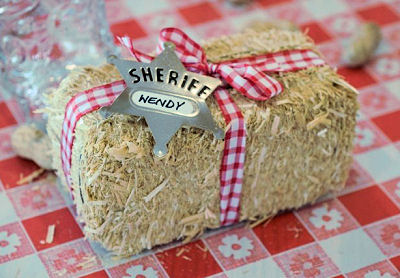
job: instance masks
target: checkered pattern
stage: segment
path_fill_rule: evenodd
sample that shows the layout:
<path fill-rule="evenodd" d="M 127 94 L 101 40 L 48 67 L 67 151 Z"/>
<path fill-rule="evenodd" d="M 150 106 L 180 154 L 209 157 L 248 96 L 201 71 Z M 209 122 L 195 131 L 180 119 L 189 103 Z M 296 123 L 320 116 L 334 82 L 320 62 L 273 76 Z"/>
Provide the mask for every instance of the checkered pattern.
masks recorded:
<path fill-rule="evenodd" d="M 243 116 L 240 110 L 234 102 L 226 89 L 219 89 L 214 94 L 225 119 L 225 120 L 229 127 L 225 135 L 224 149 L 222 161 L 220 169 L 220 181 L 221 185 L 220 194 L 220 217 L 221 225 L 229 225 L 239 220 L 240 198 L 242 187 L 245 154 L 246 132 L 245 124 Z"/>
<path fill-rule="evenodd" d="M 400 2 L 396 0 L 300 0 L 259 0 L 246 7 L 235 8 L 218 0 L 191 0 L 187 1 L 169 0 L 106 0 L 108 17 L 113 33 L 118 36 L 128 35 L 135 40 L 135 47 L 149 53 L 153 50 L 159 30 L 166 26 L 178 26 L 197 41 L 238 31 L 254 19 L 277 18 L 293 21 L 311 36 L 326 59 L 354 86 L 359 89 L 360 108 L 353 165 L 345 188 L 339 195 L 295 211 L 283 213 L 253 228 L 237 225 L 207 232 L 202 238 L 188 244 L 174 243 L 154 249 L 134 257 L 115 259 L 98 244 L 84 239 L 69 193 L 57 187 L 54 176 L 47 174 L 28 184 L 17 184 L 18 180 L 39 168 L 31 162 L 17 157 L 10 146 L 10 134 L 24 119 L 17 102 L 0 93 L 0 232 L 0 277 L 107 277 L 152 276 L 165 277 L 356 277 L 400 277 L 400 271 L 400 147 L 400 135 L 398 125 L 400 121 L 400 70 L 398 66 L 400 59 Z M 360 69 L 347 69 L 340 64 L 340 55 L 351 32 L 362 20 L 375 20 L 381 25 L 384 40 L 372 62 Z M 56 224 L 53 244 L 45 243 L 48 225 Z"/>

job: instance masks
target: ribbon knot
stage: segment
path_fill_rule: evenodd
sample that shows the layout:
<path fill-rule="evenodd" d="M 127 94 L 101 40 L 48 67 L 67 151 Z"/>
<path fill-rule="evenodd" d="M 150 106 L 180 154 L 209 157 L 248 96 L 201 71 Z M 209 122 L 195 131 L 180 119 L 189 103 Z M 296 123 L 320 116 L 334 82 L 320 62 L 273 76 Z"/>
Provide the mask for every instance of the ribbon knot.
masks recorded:
<path fill-rule="evenodd" d="M 206 75 L 215 76 L 217 74 L 219 74 L 220 66 L 217 64 L 212 63 L 208 63 L 206 64 L 207 70 Z"/>

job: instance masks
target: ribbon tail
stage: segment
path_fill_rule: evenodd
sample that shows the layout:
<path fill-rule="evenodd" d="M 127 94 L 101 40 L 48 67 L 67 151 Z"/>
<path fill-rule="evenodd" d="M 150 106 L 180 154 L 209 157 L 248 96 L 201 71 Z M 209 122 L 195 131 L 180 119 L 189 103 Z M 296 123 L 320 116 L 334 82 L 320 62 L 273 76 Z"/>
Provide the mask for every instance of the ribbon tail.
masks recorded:
<path fill-rule="evenodd" d="M 149 63 L 155 58 L 135 49 L 133 46 L 133 43 L 130 37 L 125 36 L 123 37 L 117 37 L 117 38 L 121 44 L 123 46 L 129 51 L 131 55 L 135 57 L 137 61 L 145 63 Z"/>
<path fill-rule="evenodd" d="M 251 99 L 263 101 L 268 99 L 282 92 L 283 87 L 278 81 L 267 75 L 263 73 L 258 71 L 251 66 L 247 66 L 243 68 L 233 68 L 227 65 L 220 65 L 218 68 L 218 72 L 225 81 L 235 89 L 243 95 Z"/>
<path fill-rule="evenodd" d="M 261 94 L 265 96 L 268 99 L 273 97 L 279 94 L 283 91 L 283 87 L 281 83 L 277 80 L 266 74 L 262 72 L 257 70 L 253 67 L 248 66 L 245 69 L 244 77 L 249 80 L 255 85 L 254 87 L 263 92 Z M 252 92 L 250 91 L 247 93 L 251 94 Z"/>
<path fill-rule="evenodd" d="M 188 36 L 188 35 L 179 29 L 170 27 L 171 28 L 165 28 L 160 31 L 159 39 L 159 43 L 156 51 L 162 51 L 164 42 L 170 42 L 174 43 L 176 47 L 175 51 L 178 56 L 183 63 L 189 63 L 187 64 L 196 63 L 201 63 L 206 64 L 207 62 L 206 56 L 204 51 L 202 47 Z"/>
<path fill-rule="evenodd" d="M 236 105 L 226 89 L 219 88 L 214 94 L 218 104 L 223 114 L 225 121 L 229 127 L 225 135 L 225 145 L 220 170 L 220 221 L 222 226 L 233 224 L 239 220 L 240 201 L 241 197 L 245 155 L 246 133 L 245 120 L 238 106 Z"/>

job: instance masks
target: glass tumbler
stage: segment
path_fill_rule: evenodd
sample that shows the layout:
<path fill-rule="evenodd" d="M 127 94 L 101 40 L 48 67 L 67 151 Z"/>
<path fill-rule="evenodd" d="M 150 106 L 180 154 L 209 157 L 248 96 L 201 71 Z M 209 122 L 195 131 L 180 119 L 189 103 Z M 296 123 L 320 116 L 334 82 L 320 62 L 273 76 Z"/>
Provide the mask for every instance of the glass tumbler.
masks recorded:
<path fill-rule="evenodd" d="M 68 70 L 81 65 L 98 65 L 106 61 L 106 57 L 116 51 L 106 18 L 104 0 L 0 0 L 0 87 L 3 93 L 8 97 L 17 99 L 26 117 L 30 118 L 32 109 L 40 108 L 43 104 L 43 95 L 55 89 L 62 78 L 66 76 Z"/>

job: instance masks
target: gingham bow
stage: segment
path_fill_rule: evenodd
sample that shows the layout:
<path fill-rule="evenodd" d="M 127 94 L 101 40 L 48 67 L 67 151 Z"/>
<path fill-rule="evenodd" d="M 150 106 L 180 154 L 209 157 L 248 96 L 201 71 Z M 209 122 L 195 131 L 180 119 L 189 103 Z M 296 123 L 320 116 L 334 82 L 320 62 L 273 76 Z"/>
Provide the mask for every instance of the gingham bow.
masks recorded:
<path fill-rule="evenodd" d="M 162 51 L 165 42 L 171 42 L 175 44 L 176 48 L 176 53 L 186 68 L 191 71 L 220 78 L 246 97 L 256 100 L 266 100 L 282 92 L 283 86 L 275 79 L 267 75 L 265 72 L 283 72 L 303 69 L 312 66 L 324 65 L 325 63 L 316 53 L 311 50 L 298 50 L 284 51 L 276 53 L 232 60 L 216 64 L 208 62 L 204 51 L 201 46 L 194 41 L 186 34 L 182 31 L 176 28 L 165 28 L 160 31 L 159 42 L 157 49 L 158 54 Z M 135 49 L 129 37 L 117 38 L 130 52 L 139 61 L 148 63 L 154 58 Z"/>
<path fill-rule="evenodd" d="M 176 47 L 176 53 L 186 68 L 191 71 L 220 78 L 243 95 L 253 100 L 266 100 L 282 92 L 283 86 L 275 79 L 267 75 L 266 72 L 285 72 L 303 69 L 314 66 L 324 65 L 325 63 L 318 55 L 311 50 L 289 50 L 246 58 L 242 58 L 218 63 L 209 63 L 203 49 L 183 32 L 176 28 L 165 28 L 160 33 L 160 42 L 157 48 L 158 54 L 162 51 L 164 42 L 173 42 Z M 231 224 L 239 220 L 240 197 L 242 186 L 245 152 L 246 132 L 245 121 L 240 110 L 233 100 L 225 86 L 221 86 L 214 92 L 214 96 L 221 110 L 228 128 L 225 135 L 224 149 L 220 169 L 220 219 L 221 225 Z M 110 106 L 126 87 L 124 80 L 120 80 L 76 94 L 68 103 L 66 107 L 61 138 L 61 156 L 63 168 L 67 182 L 70 186 L 71 180 L 71 161 L 75 127 L 81 117 L 104 106 Z M 130 38 L 124 37 L 118 39 L 138 61 L 149 63 L 155 58 L 135 49 Z"/>

